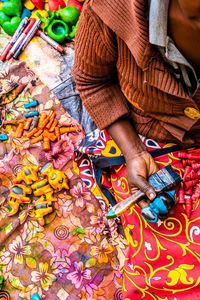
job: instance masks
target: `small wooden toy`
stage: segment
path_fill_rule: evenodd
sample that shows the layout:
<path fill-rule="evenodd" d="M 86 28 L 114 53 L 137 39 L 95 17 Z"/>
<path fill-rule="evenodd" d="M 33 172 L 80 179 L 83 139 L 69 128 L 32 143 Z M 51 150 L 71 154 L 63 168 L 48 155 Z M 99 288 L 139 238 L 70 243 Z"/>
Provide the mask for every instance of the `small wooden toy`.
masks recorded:
<path fill-rule="evenodd" d="M 32 184 L 33 182 L 38 180 L 38 176 L 37 174 L 39 167 L 37 166 L 28 166 L 30 165 L 23 167 L 19 173 L 18 173 L 16 178 L 12 181 L 15 183 L 21 183 L 19 182 L 23 181 L 28 185 Z"/>
<path fill-rule="evenodd" d="M 21 184 L 16 184 L 11 186 L 11 190 L 10 195 L 8 198 L 8 203 L 11 209 L 12 210 L 8 212 L 7 215 L 10 216 L 14 215 L 19 209 L 19 205 L 22 203 L 31 203 L 31 201 L 30 197 L 26 197 L 26 194 L 30 194 L 32 193 L 32 189 L 31 188 Z"/>
<path fill-rule="evenodd" d="M 48 162 L 41 168 L 40 173 L 42 175 L 47 175 L 49 183 L 53 189 L 57 192 L 62 190 L 63 188 L 68 189 L 69 189 L 67 176 L 66 176 L 64 172 L 60 170 L 54 169 L 53 164 L 50 162 Z"/>
<path fill-rule="evenodd" d="M 37 200 L 34 206 L 34 215 L 33 217 L 37 220 L 42 227 L 45 223 L 44 218 L 44 216 L 52 212 L 53 211 L 52 202 L 58 201 L 57 200 L 57 198 L 52 197 L 53 192 L 50 192 L 46 194 L 41 196 L 39 200 Z"/>
<path fill-rule="evenodd" d="M 53 192 L 53 191 L 49 184 L 47 179 L 44 179 L 40 180 L 31 185 L 31 187 L 34 191 L 33 192 L 35 196 L 40 196 L 45 194 L 49 192 Z"/>

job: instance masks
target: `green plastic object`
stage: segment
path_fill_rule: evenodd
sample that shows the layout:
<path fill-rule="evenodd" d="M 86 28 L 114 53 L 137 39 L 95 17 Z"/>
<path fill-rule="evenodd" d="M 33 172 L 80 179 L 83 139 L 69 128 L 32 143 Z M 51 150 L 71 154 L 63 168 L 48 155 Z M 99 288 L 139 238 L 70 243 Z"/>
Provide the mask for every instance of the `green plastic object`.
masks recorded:
<path fill-rule="evenodd" d="M 2 10 L 6 15 L 11 16 L 16 16 L 20 17 L 22 9 L 22 5 L 21 0 L 9 0 L 11 1 L 4 2 L 2 5 Z"/>
<path fill-rule="evenodd" d="M 61 43 L 68 37 L 69 29 L 68 25 L 63 21 L 61 20 L 53 20 L 48 26 L 46 31 L 49 37 L 50 37 L 59 43 Z"/>
<path fill-rule="evenodd" d="M 0 11 L 0 23 L 1 27 L 4 23 L 4 22 L 8 22 L 12 19 L 10 17 L 6 15 L 3 11 Z"/>
<path fill-rule="evenodd" d="M 21 21 L 21 18 L 17 16 L 16 16 L 14 17 L 9 21 L 5 22 L 4 22 L 2 26 L 4 31 L 8 34 L 11 35 L 13 35 L 17 29 Z"/>
<path fill-rule="evenodd" d="M 72 26 L 71 31 L 68 36 L 67 38 L 71 40 L 72 39 L 76 36 L 75 35 L 78 23 L 77 21 L 76 25 Z"/>
<path fill-rule="evenodd" d="M 64 22 L 72 26 L 76 24 L 78 20 L 80 15 L 80 11 L 77 8 L 73 6 L 68 6 L 62 9 L 60 8 L 56 13 L 56 17 L 60 17 Z"/>

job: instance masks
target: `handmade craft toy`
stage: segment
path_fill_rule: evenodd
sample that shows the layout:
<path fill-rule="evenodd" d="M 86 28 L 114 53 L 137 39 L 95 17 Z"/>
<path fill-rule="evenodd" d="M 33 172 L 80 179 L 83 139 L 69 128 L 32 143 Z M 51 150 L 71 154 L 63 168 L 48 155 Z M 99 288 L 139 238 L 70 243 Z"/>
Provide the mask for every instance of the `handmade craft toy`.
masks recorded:
<path fill-rule="evenodd" d="M 38 13 L 38 16 L 43 23 L 45 24 L 42 31 L 46 31 L 47 35 L 59 43 L 61 43 L 67 39 L 72 40 L 75 36 L 75 34 L 80 14 L 80 8 L 78 8 L 74 6 L 66 6 L 68 7 L 61 8 L 61 6 L 58 10 L 50 11 L 48 13 L 48 18 L 45 18 Z"/>
<path fill-rule="evenodd" d="M 24 166 L 13 181 L 15 184 L 11 186 L 10 193 L 8 199 L 9 211 L 6 215 L 11 216 L 18 212 L 20 204 L 27 203 L 31 203 L 31 198 L 26 196 L 32 194 L 35 196 L 41 196 L 34 204 L 31 216 L 38 221 L 42 227 L 45 223 L 44 216 L 52 212 L 53 208 L 52 203 L 58 200 L 54 197 L 52 193 L 61 191 L 64 188 L 69 189 L 67 177 L 63 171 L 54 169 L 52 162 L 48 162 L 39 170 L 39 166 L 32 166 L 30 165 Z M 20 184 L 22 181 L 27 185 Z M 3 208 L 6 210 L 8 208 Z"/>
<path fill-rule="evenodd" d="M 46 199 L 45 195 L 42 195 L 38 201 L 37 200 L 34 206 L 34 217 L 39 223 L 42 227 L 45 223 L 44 218 L 44 216 L 52 212 L 53 211 L 52 202 L 57 200 L 56 198 L 52 198 L 52 201 Z"/>
<path fill-rule="evenodd" d="M 54 169 L 53 164 L 50 162 L 48 162 L 41 168 L 40 173 L 41 175 L 45 175 L 49 177 L 48 178 L 49 183 L 53 189 L 57 192 L 62 190 L 63 188 L 68 189 L 69 189 L 67 177 L 64 172 L 60 170 Z"/>
<path fill-rule="evenodd" d="M 144 218 L 145 219 L 149 222 L 151 223 L 155 223 L 157 222 L 159 217 L 161 217 L 166 218 L 168 213 L 174 205 L 175 203 L 175 190 L 172 191 L 160 193 L 149 205 L 149 206 L 142 208 L 141 213 Z"/>
<path fill-rule="evenodd" d="M 37 200 L 34 206 L 34 210 L 33 215 L 34 213 L 34 218 L 38 221 L 41 226 L 45 225 L 44 216 L 52 212 L 53 211 L 52 202 L 58 201 L 56 200 L 58 199 L 53 197 L 53 192 L 49 192 L 46 194 L 41 196 L 38 201 Z"/>
<path fill-rule="evenodd" d="M 32 193 L 32 189 L 31 188 L 21 184 L 16 184 L 11 186 L 10 193 L 8 200 L 9 207 L 11 208 L 7 215 L 10 216 L 14 215 L 19 209 L 19 205 L 23 203 L 31 203 L 31 201 L 30 197 L 26 197 L 27 194 L 31 194 Z"/>
<path fill-rule="evenodd" d="M 7 1 L 2 4 L 0 12 L 0 24 L 5 32 L 10 35 L 13 35 L 17 29 L 21 21 L 20 14 L 21 16 L 22 9 L 22 5 L 21 0 L 9 0 L 11 1 Z"/>
<path fill-rule="evenodd" d="M 52 188 L 51 188 L 47 179 L 43 179 L 41 180 L 40 180 L 31 185 L 31 187 L 33 190 L 33 192 L 35 196 L 40 196 L 50 192 L 53 192 Z"/>
<path fill-rule="evenodd" d="M 12 181 L 15 183 L 21 183 L 19 182 L 23 181 L 28 185 L 29 185 L 38 180 L 38 176 L 37 174 L 39 167 L 37 166 L 26 166 L 21 169 L 21 170 L 17 175 L 17 177 Z"/>

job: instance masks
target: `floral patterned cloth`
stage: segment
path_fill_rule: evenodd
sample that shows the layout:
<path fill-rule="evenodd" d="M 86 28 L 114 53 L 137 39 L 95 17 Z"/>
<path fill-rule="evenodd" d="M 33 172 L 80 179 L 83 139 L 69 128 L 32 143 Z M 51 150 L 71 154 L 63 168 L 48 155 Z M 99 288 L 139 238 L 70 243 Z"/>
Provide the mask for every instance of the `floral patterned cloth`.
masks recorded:
<path fill-rule="evenodd" d="M 186 214 L 185 205 L 181 204 L 176 204 L 169 214 L 165 221 L 159 221 L 155 224 L 146 222 L 141 215 L 141 210 L 138 205 L 134 205 L 123 214 L 121 218 L 129 247 L 127 253 L 125 261 L 122 299 L 127 300 L 146 299 L 165 300 L 200 299 L 199 279 L 200 261 L 199 255 L 200 251 L 200 206 L 198 200 L 193 209 L 189 220 Z M 77 147 L 74 159 L 74 165 L 76 170 L 83 180 L 100 199 L 104 203 L 103 207 L 107 210 L 109 205 L 113 205 L 113 196 L 117 203 L 131 196 L 126 178 L 126 167 L 124 163 L 124 159 L 119 149 L 114 142 L 104 130 L 100 132 L 97 130 L 86 136 L 80 145 Z M 160 169 L 171 164 L 175 171 L 182 175 L 184 170 L 181 160 L 177 158 L 176 145 L 158 143 L 152 140 L 141 137 L 146 147 L 151 152 Z"/>
<path fill-rule="evenodd" d="M 16 81 L 18 85 L 24 84 L 23 89 L 10 100 L 2 105 L 2 123 L 0 133 L 8 134 L 8 141 L 0 142 L 0 206 L 6 206 L 10 188 L 14 179 L 23 166 L 27 165 L 42 166 L 48 161 L 53 162 L 55 168 L 61 168 L 69 178 L 69 190 L 63 190 L 56 194 L 57 200 L 54 204 L 54 212 L 45 217 L 45 227 L 40 226 L 31 213 L 32 206 L 24 203 L 16 215 L 8 217 L 3 209 L 0 210 L 0 263 L 3 267 L 1 272 L 4 277 L 3 290 L 0 291 L 0 299 L 19 299 L 30 300 L 33 293 L 37 292 L 42 299 L 54 300 L 99 299 L 105 300 L 112 299 L 121 300 L 122 288 L 122 275 L 121 268 L 124 262 L 127 242 L 124 236 L 119 232 L 117 224 L 113 221 L 107 221 L 97 200 L 79 176 L 74 173 L 72 158 L 73 152 L 85 135 L 79 123 L 68 114 L 64 110 L 56 96 L 51 92 L 49 87 L 55 87 L 58 83 L 52 75 L 53 74 L 59 82 L 59 77 L 52 70 L 60 64 L 58 54 L 46 44 L 44 48 L 39 47 L 40 39 L 28 46 L 22 58 L 27 61 L 28 67 L 23 63 L 10 62 L 1 66 L 2 75 L 4 80 L 0 82 L 0 90 L 7 90 L 7 97 L 11 91 L 5 88 L 5 81 Z M 24 115 L 28 111 L 24 108 L 24 104 L 36 99 L 39 100 L 38 113 L 54 110 L 59 123 L 75 127 L 76 132 L 64 134 L 59 142 L 52 144 L 51 151 L 43 151 L 41 141 L 34 145 L 24 136 L 16 138 L 15 133 L 18 120 L 24 119 Z M 37 53 L 39 62 L 30 63 L 31 59 L 30 47 Z M 42 69 L 41 59 L 39 59 L 40 51 L 45 53 L 45 64 Z M 48 62 L 47 56 L 53 51 L 55 62 L 52 66 L 51 55 Z M 2 37 L 1 44 L 7 43 Z M 44 82 L 41 81 L 43 73 L 44 75 Z M 9 76 L 11 67 L 13 71 Z M 38 70 L 35 64 L 39 64 Z M 48 68 L 49 74 L 45 73 Z M 36 75 L 33 70 L 38 72 Z M 32 108 L 29 112 L 36 109 Z M 16 74 L 14 70 L 18 70 Z"/>

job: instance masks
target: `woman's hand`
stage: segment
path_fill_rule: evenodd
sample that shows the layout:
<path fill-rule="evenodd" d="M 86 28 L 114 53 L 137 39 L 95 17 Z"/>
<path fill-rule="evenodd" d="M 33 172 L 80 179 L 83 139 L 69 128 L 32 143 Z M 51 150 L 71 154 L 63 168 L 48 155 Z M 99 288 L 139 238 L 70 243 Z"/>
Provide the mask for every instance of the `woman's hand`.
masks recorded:
<path fill-rule="evenodd" d="M 126 176 L 129 186 L 130 190 L 132 194 L 136 192 L 138 189 L 144 192 L 149 199 L 152 200 L 156 197 L 156 193 L 152 186 L 148 183 L 147 178 L 151 175 L 159 170 L 158 166 L 157 165 L 151 155 L 146 151 L 143 151 L 139 153 L 132 156 L 134 157 L 128 159 L 126 162 Z M 143 206 L 144 202 L 139 203 Z"/>
<path fill-rule="evenodd" d="M 148 177 L 157 171 L 158 171 L 158 167 L 155 162 L 151 155 L 147 152 L 145 147 L 143 143 L 136 132 L 131 121 L 124 117 L 122 117 L 106 129 L 121 150 L 125 158 L 127 170 L 126 171 L 126 175 L 131 193 L 135 192 L 139 189 L 143 191 L 148 198 L 148 199 L 152 200 L 156 197 L 156 193 L 152 186 L 147 181 Z M 142 200 L 140 202 L 140 207 L 147 206 L 149 203 Z"/>

